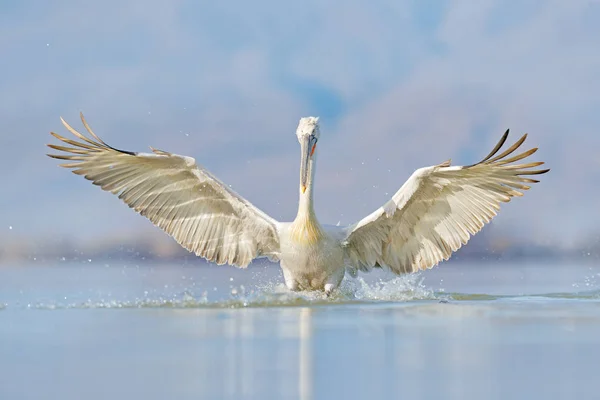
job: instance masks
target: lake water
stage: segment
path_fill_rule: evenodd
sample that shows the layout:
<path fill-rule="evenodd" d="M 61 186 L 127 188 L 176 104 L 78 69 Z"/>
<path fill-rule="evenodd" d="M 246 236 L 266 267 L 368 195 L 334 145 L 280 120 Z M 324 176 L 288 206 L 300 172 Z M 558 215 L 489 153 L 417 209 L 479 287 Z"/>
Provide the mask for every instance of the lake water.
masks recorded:
<path fill-rule="evenodd" d="M 224 266 L 103 263 L 92 262 L 49 265 L 0 265 L 0 400 L 41 399 L 319 399 L 600 399 L 600 262 L 555 263 L 447 263 L 421 274 L 397 278 L 380 272 L 344 281 L 341 291 L 329 299 L 317 294 L 287 292 L 277 266 L 260 264 L 243 271 Z"/>

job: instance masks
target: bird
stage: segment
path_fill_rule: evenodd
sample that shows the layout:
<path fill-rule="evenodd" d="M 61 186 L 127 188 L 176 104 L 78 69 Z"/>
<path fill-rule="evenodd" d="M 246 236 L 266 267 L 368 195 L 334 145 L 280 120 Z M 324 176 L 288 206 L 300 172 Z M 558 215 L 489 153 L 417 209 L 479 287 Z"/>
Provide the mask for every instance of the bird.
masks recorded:
<path fill-rule="evenodd" d="M 386 203 L 359 221 L 347 226 L 320 224 L 314 209 L 314 182 L 320 135 L 319 117 L 301 117 L 295 134 L 300 145 L 300 168 L 298 212 L 292 222 L 280 222 L 266 214 L 221 181 L 193 158 L 150 147 L 151 153 L 120 150 L 107 144 L 95 134 L 80 112 L 82 123 L 89 135 L 80 134 L 61 117 L 62 124 L 76 139 L 72 139 L 50 132 L 62 145 L 48 144 L 50 148 L 62 153 L 46 155 L 67 162 L 60 165 L 85 178 L 102 189 L 116 195 L 126 204 L 169 235 L 184 248 L 211 262 L 246 268 L 254 259 L 263 258 L 279 263 L 286 286 L 291 291 L 322 291 L 328 296 L 339 287 L 346 273 L 352 277 L 380 268 L 398 275 L 407 274 L 429 269 L 448 259 L 497 215 L 501 204 L 521 195 L 539 180 L 530 177 L 547 173 L 550 169 L 534 169 L 545 162 L 516 163 L 536 153 L 536 147 L 514 155 L 525 141 L 527 133 L 501 153 L 509 134 L 508 129 L 489 154 L 479 162 L 464 166 L 452 166 L 450 160 L 431 166 L 416 169 L 408 179 Z"/>

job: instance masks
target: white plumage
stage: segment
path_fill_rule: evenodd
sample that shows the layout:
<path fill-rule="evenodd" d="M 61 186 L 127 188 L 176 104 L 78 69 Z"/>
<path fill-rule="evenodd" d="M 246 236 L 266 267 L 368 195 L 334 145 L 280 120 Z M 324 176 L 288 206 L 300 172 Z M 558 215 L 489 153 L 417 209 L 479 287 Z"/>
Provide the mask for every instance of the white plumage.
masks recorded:
<path fill-rule="evenodd" d="M 447 259 L 495 216 L 502 202 L 507 202 L 538 181 L 525 176 L 547 173 L 548 169 L 533 170 L 544 162 L 514 164 L 536 152 L 535 148 L 508 158 L 525 140 L 526 134 L 501 154 L 497 154 L 508 138 L 508 130 L 490 154 L 479 163 L 468 166 L 451 166 L 449 161 L 434 166 L 418 169 L 385 205 L 350 227 L 323 226 L 317 221 L 313 206 L 313 184 L 317 144 L 320 134 L 318 117 L 301 118 L 296 134 L 301 145 L 300 196 L 298 215 L 291 223 L 278 222 L 261 211 L 221 182 L 192 158 L 152 149 L 153 153 L 137 153 L 119 150 L 108 145 L 95 135 L 81 114 L 82 121 L 91 138 L 82 135 L 61 119 L 65 127 L 80 141 L 68 139 L 55 133 L 50 134 L 73 147 L 47 145 L 68 154 L 48 156 L 68 161 L 63 167 L 72 168 L 74 173 L 84 176 L 103 189 L 116 195 L 132 208 L 169 234 L 183 247 L 213 262 L 245 267 L 255 258 L 264 257 L 280 262 L 289 289 L 320 289 L 329 293 L 340 284 L 346 269 L 354 276 L 358 270 L 368 271 L 375 267 L 387 268 L 397 274 L 409 273 L 430 268 Z"/>

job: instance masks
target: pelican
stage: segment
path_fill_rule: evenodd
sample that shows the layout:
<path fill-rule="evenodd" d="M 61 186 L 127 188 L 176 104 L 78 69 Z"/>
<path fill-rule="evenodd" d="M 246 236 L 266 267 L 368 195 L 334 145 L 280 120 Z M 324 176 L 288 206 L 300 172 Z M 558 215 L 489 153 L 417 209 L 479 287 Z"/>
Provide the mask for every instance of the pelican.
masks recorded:
<path fill-rule="evenodd" d="M 120 150 L 107 144 L 96 135 L 81 114 L 82 123 L 90 136 L 82 135 L 61 118 L 63 124 L 78 140 L 69 139 L 51 131 L 54 137 L 73 147 L 49 144 L 51 148 L 65 153 L 47 155 L 53 158 L 69 162 L 60 164 L 119 197 L 123 202 L 163 230 L 189 251 L 219 265 L 226 264 L 245 268 L 256 258 L 266 258 L 280 263 L 286 286 L 291 290 L 321 290 L 328 295 L 339 286 L 346 272 L 356 278 L 358 271 L 368 272 L 375 268 L 385 268 L 399 275 L 428 269 L 447 259 L 496 215 L 502 202 L 507 202 L 540 181 L 527 177 L 546 173 L 550 169 L 533 169 L 544 162 L 514 163 L 536 153 L 537 147 L 509 157 L 526 141 L 527 133 L 505 151 L 498 153 L 508 138 L 508 129 L 489 154 L 478 163 L 465 166 L 451 166 L 450 160 L 431 166 L 417 169 L 388 202 L 361 220 L 347 227 L 321 225 L 316 216 L 313 205 L 315 173 L 320 133 L 318 116 L 301 118 L 296 131 L 301 153 L 298 212 L 293 222 L 280 222 L 267 215 L 219 180 L 193 158 L 151 148 L 152 153 L 142 153 Z"/>

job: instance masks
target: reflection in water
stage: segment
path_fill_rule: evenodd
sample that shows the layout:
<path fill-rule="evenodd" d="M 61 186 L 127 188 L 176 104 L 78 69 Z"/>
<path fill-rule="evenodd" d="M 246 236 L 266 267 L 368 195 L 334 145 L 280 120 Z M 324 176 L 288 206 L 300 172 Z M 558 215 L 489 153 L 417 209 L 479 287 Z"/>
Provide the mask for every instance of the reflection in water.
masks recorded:
<path fill-rule="evenodd" d="M 299 368 L 299 398 L 302 400 L 308 400 L 312 399 L 312 348 L 311 343 L 312 327 L 311 322 L 312 310 L 309 308 L 303 308 L 300 310 L 299 331 Z"/>
<path fill-rule="evenodd" d="M 583 398 L 596 383 L 597 361 L 599 357 L 600 317 L 597 300 L 569 300 L 542 302 L 501 301 L 446 304 L 426 301 L 400 304 L 234 309 L 144 309 L 112 310 L 99 309 L 47 311 L 4 309 L 0 316 L 0 399 L 49 398 L 98 400 L 108 398 L 177 399 L 239 399 L 396 398 L 495 399 L 518 398 L 553 398 L 554 393 L 561 393 L 562 398 Z"/>
<path fill-rule="evenodd" d="M 571 265 L 548 272 L 547 267 L 525 270 L 509 266 L 499 266 L 494 270 L 448 268 L 431 271 L 443 277 L 446 292 L 429 290 L 434 284 L 423 287 L 418 276 L 383 282 L 348 281 L 338 296 L 327 300 L 315 294 L 283 292 L 278 284 L 259 287 L 241 279 L 248 273 L 214 268 L 215 275 L 206 275 L 208 270 L 183 269 L 117 269 L 35 268 L 0 270 L 0 324 L 0 399 L 59 398 L 66 400 L 135 399 L 348 399 L 411 398 L 428 399 L 597 398 L 597 365 L 600 358 L 600 290 L 588 285 L 585 292 L 573 290 L 573 283 L 599 273 L 585 265 L 578 270 Z M 197 284 L 190 286 L 192 273 Z"/>
<path fill-rule="evenodd" d="M 162 329 L 173 335 L 169 347 L 171 354 L 162 355 L 170 358 L 185 354 L 177 363 L 182 375 L 161 378 L 166 385 L 186 387 L 188 391 L 194 391 L 201 398 L 209 398 L 314 399 L 313 380 L 315 369 L 313 362 L 313 309 L 306 307 L 230 310 L 203 309 L 159 309 L 149 310 L 159 318 Z M 139 327 L 141 322 L 137 318 L 135 324 Z"/>

